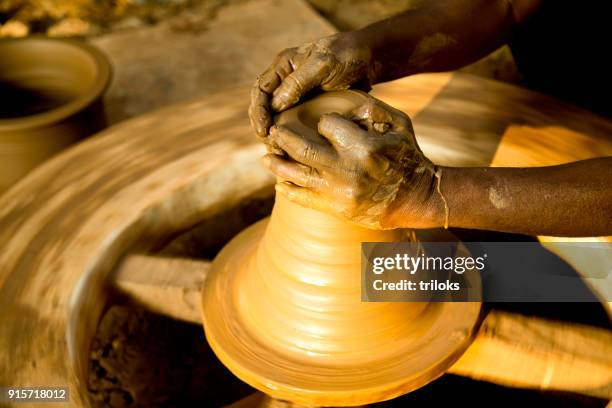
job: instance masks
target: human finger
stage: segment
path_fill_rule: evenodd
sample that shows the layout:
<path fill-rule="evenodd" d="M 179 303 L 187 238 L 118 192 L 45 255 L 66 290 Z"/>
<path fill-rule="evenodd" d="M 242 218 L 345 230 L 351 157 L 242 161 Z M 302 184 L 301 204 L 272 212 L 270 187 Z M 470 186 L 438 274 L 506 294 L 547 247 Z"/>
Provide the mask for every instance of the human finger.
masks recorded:
<path fill-rule="evenodd" d="M 298 102 L 302 96 L 312 89 L 320 85 L 328 74 L 331 68 L 326 60 L 318 59 L 311 59 L 306 61 L 303 65 L 298 66 L 291 74 L 284 78 L 282 82 L 275 90 L 272 95 L 271 104 L 272 109 L 278 112 L 282 111 L 292 106 Z"/>
<path fill-rule="evenodd" d="M 325 212 L 331 212 L 331 208 L 329 204 L 329 201 L 317 193 L 308 188 L 295 185 L 289 182 L 276 183 L 275 188 L 276 192 L 281 194 L 291 201 L 303 206 Z"/>
<path fill-rule="evenodd" d="M 273 124 L 272 117 L 269 111 L 269 96 L 261 90 L 258 83 L 256 83 L 251 90 L 250 99 L 251 97 L 250 105 L 248 109 L 248 114 L 251 125 L 257 136 L 265 142 L 265 140 L 269 127 Z"/>
<path fill-rule="evenodd" d="M 273 173 L 281 179 L 302 187 L 307 187 L 316 190 L 325 184 L 325 180 L 316 169 L 273 154 L 268 154 L 262 158 L 264 165 Z"/>
<path fill-rule="evenodd" d="M 296 133 L 290 129 L 284 126 L 273 126 L 270 130 L 270 135 L 271 141 L 289 155 L 295 161 L 308 166 L 316 168 L 327 167 L 332 167 L 336 161 L 336 155 L 332 147 L 322 140 L 323 143 L 317 142 Z"/>
<path fill-rule="evenodd" d="M 327 139 L 334 147 L 341 149 L 349 149 L 358 146 L 364 142 L 364 138 L 367 133 L 355 123 L 345 118 L 337 113 L 323 114 L 318 123 L 318 133 Z"/>
<path fill-rule="evenodd" d="M 292 73 L 293 69 L 291 61 L 295 54 L 295 48 L 291 48 L 283 51 L 277 56 L 275 60 L 258 79 L 260 89 L 270 95 L 274 92 L 286 77 Z"/>
<path fill-rule="evenodd" d="M 369 129 L 383 134 L 389 131 L 412 131 L 412 127 L 411 122 L 408 116 L 402 112 L 379 100 L 369 95 L 367 101 L 363 104 L 354 109 L 351 113 L 351 119 L 360 123 Z"/>

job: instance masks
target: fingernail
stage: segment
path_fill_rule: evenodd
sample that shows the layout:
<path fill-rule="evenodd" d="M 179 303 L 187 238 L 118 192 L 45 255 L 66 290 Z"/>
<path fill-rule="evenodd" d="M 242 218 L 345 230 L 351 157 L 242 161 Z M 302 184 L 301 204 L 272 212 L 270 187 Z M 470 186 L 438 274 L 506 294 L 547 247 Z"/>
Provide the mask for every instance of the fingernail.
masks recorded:
<path fill-rule="evenodd" d="M 326 113 L 320 116 L 318 123 L 318 127 L 320 127 L 325 126 L 327 122 L 330 118 L 330 114 Z"/>
<path fill-rule="evenodd" d="M 271 154 L 277 156 L 284 156 L 284 151 L 279 147 L 274 144 L 271 140 L 267 140 L 266 143 L 266 148 L 269 155 Z"/>
<path fill-rule="evenodd" d="M 283 93 L 273 97 L 271 105 L 277 112 L 282 111 L 290 107 L 293 103 L 298 102 L 288 95 Z"/>
<path fill-rule="evenodd" d="M 271 104 L 272 108 L 276 111 L 279 112 L 285 109 L 286 107 L 286 102 L 282 101 L 277 101 L 273 100 Z"/>

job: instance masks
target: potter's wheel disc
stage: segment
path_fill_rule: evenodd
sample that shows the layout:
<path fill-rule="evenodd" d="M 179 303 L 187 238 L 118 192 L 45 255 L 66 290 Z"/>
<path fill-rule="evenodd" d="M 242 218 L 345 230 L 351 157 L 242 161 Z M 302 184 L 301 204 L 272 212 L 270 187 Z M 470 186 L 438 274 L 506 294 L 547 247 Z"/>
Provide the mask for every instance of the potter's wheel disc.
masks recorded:
<path fill-rule="evenodd" d="M 203 320 L 207 340 L 221 361 L 239 378 L 258 389 L 274 397 L 307 405 L 360 405 L 390 399 L 418 388 L 443 374 L 461 355 L 470 344 L 480 314 L 480 302 L 430 303 L 415 324 L 414 341 L 397 353 L 395 358 L 373 359 L 367 365 L 360 360 L 353 364 L 335 365 L 332 358 L 328 364 L 302 357 L 293 359 L 281 354 L 274 348 L 262 343 L 261 337 L 249 330 L 238 310 L 239 294 L 236 283 L 240 281 L 245 270 L 244 265 L 249 262 L 262 238 L 269 219 L 265 219 L 248 228 L 238 235 L 219 253 L 214 262 L 203 291 Z M 475 288 L 481 286 L 479 282 L 469 282 Z"/>

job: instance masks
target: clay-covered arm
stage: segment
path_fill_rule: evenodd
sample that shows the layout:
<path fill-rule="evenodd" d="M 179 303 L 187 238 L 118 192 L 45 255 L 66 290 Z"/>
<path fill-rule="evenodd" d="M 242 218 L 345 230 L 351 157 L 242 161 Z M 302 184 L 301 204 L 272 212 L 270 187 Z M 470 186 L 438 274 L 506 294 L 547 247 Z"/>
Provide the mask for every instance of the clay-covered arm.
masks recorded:
<path fill-rule="evenodd" d="M 423 2 L 420 6 L 388 19 L 373 24 L 363 29 L 353 32 L 360 42 L 366 43 L 372 52 L 372 57 L 375 68 L 377 82 L 390 80 L 417 73 L 453 70 L 480 59 L 508 41 L 514 28 L 539 7 L 541 0 L 431 0 Z"/>
<path fill-rule="evenodd" d="M 484 229 L 535 235 L 574 236 L 593 236 L 608 235 L 612 233 L 612 157 L 580 161 L 557 166 L 530 168 L 440 168 L 441 179 L 440 190 L 447 202 L 449 212 L 448 225 L 454 227 Z M 432 226 L 444 225 L 446 215 L 441 195 L 436 192 L 432 197 Z M 401 223 L 401 210 L 397 219 Z"/>
<path fill-rule="evenodd" d="M 577 236 L 612 235 L 612 157 L 587 160 L 557 166 L 525 168 L 458 168 L 437 166 L 426 157 L 418 146 L 410 119 L 407 115 L 370 96 L 365 103 L 344 117 L 337 114 L 323 115 L 318 124 L 319 140 L 307 139 L 282 126 L 273 126 L 270 132 L 271 141 L 279 148 L 281 154 L 268 154 L 263 162 L 280 178 L 276 190 L 296 203 L 338 215 L 363 226 L 377 229 L 454 227 L 483 229 L 534 235 Z"/>
<path fill-rule="evenodd" d="M 313 89 L 327 91 L 346 89 L 350 87 L 367 88 L 373 84 L 420 72 L 448 70 L 458 68 L 484 56 L 508 40 L 513 29 L 537 8 L 543 0 L 427 0 L 409 11 L 359 30 L 337 34 L 281 51 L 268 68 L 259 75 L 252 89 L 249 116 L 254 132 L 268 147 L 271 152 L 279 153 L 278 146 L 274 146 L 267 136 L 274 115 L 296 104 L 305 95 Z"/>

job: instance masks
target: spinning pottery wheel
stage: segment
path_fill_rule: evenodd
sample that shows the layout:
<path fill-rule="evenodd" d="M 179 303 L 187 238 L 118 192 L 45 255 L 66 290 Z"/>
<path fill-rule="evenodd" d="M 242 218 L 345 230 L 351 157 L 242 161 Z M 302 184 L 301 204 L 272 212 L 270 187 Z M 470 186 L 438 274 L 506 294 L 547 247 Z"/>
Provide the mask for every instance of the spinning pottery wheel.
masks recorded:
<path fill-rule="evenodd" d="M 480 304 L 476 302 L 435 302 L 430 304 L 415 302 L 391 302 L 375 303 L 361 302 L 361 242 L 391 242 L 406 241 L 409 235 L 401 231 L 376 231 L 356 226 L 330 215 L 294 204 L 282 196 L 277 196 L 271 217 L 248 228 L 228 244 L 216 258 L 208 277 L 203 295 L 203 313 L 207 339 L 222 362 L 240 378 L 271 396 L 309 406 L 335 406 L 358 405 L 386 400 L 419 387 L 444 373 L 467 347 L 479 316 Z M 346 114 L 367 101 L 364 94 L 354 91 L 326 93 L 279 115 L 276 122 L 292 129 L 303 137 L 314 139 L 319 116 L 334 112 Z M 480 282 L 472 282 L 471 287 L 478 288 Z"/>
<path fill-rule="evenodd" d="M 0 385 L 70 386 L 72 406 L 89 406 L 86 383 L 90 344 L 101 315 L 118 291 L 155 310 L 184 320 L 199 322 L 202 283 L 211 265 L 199 255 L 201 246 L 219 248 L 259 218 L 251 213 L 255 204 L 272 199 L 274 179 L 258 162 L 265 149 L 252 136 L 246 116 L 248 88 L 239 88 L 196 102 L 181 104 L 118 125 L 50 160 L 0 197 L 0 321 Z M 458 74 L 422 75 L 376 87 L 374 95 L 411 115 L 419 142 L 427 157 L 442 165 L 544 165 L 612 154 L 611 122 L 541 95 L 512 86 Z M 485 317 L 471 344 L 448 372 L 518 387 L 565 390 L 606 398 L 612 394 L 612 334 L 604 329 L 492 311 Z M 580 271 L 581 264 L 569 254 L 561 254 Z"/>

